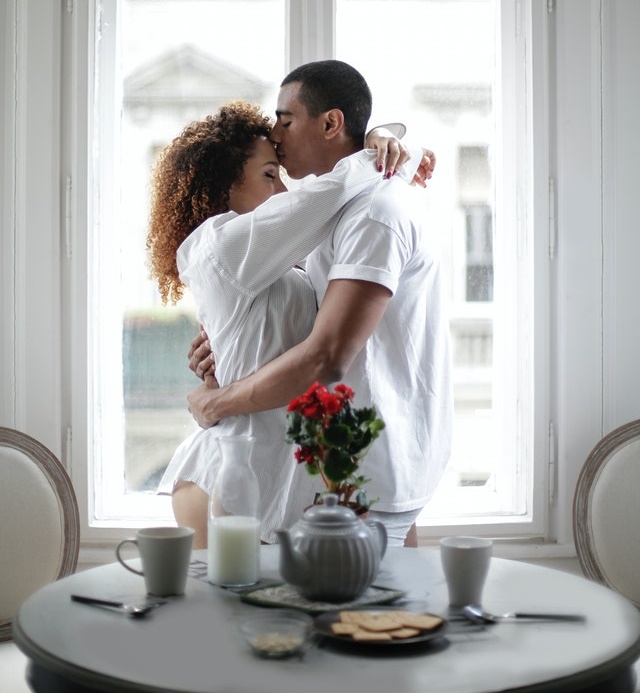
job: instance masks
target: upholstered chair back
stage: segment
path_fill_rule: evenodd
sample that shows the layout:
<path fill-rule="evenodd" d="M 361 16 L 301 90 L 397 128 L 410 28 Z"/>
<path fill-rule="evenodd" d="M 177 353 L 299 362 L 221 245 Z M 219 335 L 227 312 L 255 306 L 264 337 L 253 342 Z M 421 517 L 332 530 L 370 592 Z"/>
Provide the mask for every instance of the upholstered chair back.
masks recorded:
<path fill-rule="evenodd" d="M 77 501 L 70 479 L 63 466 L 53 453 L 38 441 L 14 429 L 0 427 L 0 641 L 11 639 L 11 621 L 24 600 L 43 585 L 75 572 L 79 546 L 79 519 Z"/>

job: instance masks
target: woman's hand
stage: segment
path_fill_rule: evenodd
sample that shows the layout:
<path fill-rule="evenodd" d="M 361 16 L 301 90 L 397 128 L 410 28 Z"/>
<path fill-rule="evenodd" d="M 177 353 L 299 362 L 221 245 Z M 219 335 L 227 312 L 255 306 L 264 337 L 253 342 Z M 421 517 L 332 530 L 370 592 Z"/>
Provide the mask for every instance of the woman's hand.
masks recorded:
<path fill-rule="evenodd" d="M 201 428 L 210 428 L 219 422 L 207 414 L 207 407 L 219 386 L 215 374 L 215 358 L 207 335 L 202 325 L 200 325 L 200 332 L 192 341 L 188 353 L 189 367 L 204 383 L 188 395 L 189 410 L 195 420 Z"/>
<path fill-rule="evenodd" d="M 192 341 L 188 353 L 189 367 L 196 376 L 204 381 L 208 376 L 215 378 L 215 358 L 207 335 L 201 324 L 199 333 Z"/>
<path fill-rule="evenodd" d="M 384 177 L 389 178 L 407 161 L 410 159 L 410 152 L 389 130 L 383 127 L 375 127 L 368 135 L 365 142 L 365 148 L 377 150 L 376 166 L 380 172 L 384 172 Z"/>
<path fill-rule="evenodd" d="M 376 166 L 380 172 L 384 172 L 384 177 L 389 178 L 396 173 L 399 168 L 410 159 L 410 151 L 386 127 L 376 127 L 369 133 L 365 142 L 365 148 L 377 150 Z M 423 156 L 415 175 L 412 184 L 418 185 L 424 188 L 432 177 L 436 162 L 436 158 L 433 151 L 423 148 Z"/>
<path fill-rule="evenodd" d="M 423 148 L 423 156 L 413 180 L 412 184 L 419 185 L 424 188 L 427 184 L 427 180 L 431 180 L 436 163 L 436 158 L 434 153 L 430 150 Z"/>

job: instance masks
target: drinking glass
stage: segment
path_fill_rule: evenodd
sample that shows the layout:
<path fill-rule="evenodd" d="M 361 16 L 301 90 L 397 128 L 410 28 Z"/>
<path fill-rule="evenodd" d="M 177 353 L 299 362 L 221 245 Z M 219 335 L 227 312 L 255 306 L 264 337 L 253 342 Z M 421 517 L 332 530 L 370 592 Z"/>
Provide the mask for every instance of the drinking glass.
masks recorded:
<path fill-rule="evenodd" d="M 251 465 L 255 439 L 251 436 L 230 436 L 218 438 L 218 443 L 223 459 L 210 496 L 208 526 L 208 580 L 214 584 L 234 587 L 255 584 L 259 578 L 260 527 L 259 512 L 259 484 Z"/>

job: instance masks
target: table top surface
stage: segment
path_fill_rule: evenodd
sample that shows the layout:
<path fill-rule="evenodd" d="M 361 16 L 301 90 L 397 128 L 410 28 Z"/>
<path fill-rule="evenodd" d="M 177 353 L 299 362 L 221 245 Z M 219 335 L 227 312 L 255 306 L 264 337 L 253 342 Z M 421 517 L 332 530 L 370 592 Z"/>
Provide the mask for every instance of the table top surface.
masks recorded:
<path fill-rule="evenodd" d="M 39 666 L 97 690 L 187 693 L 240 690 L 244 693 L 309 693 L 342 690 L 357 693 L 386 690 L 408 693 L 486 693 L 491 691 L 578 690 L 581 685 L 604 679 L 629 666 L 640 654 L 640 613 L 627 600 L 610 590 L 577 576 L 516 561 L 493 558 L 484 593 L 484 606 L 491 611 L 557 611 L 581 613 L 588 617 L 585 623 L 503 623 L 482 629 L 459 629 L 452 626 L 446 638 L 416 646 L 346 648 L 329 640 L 309 649 L 302 658 L 267 660 L 254 656 L 238 638 L 237 619 L 261 607 L 242 602 L 237 594 L 190 577 L 184 597 L 175 597 L 142 620 L 70 601 L 72 592 L 110 599 L 129 595 L 144 598 L 144 581 L 116 563 L 79 573 L 52 584 L 32 595 L 22 606 L 14 622 L 15 643 Z M 438 550 L 389 548 L 375 584 L 406 591 L 407 598 L 425 610 L 447 617 L 447 595 Z M 277 545 L 261 549 L 261 577 L 279 580 Z M 195 559 L 206 560 L 206 552 L 194 552 Z"/>

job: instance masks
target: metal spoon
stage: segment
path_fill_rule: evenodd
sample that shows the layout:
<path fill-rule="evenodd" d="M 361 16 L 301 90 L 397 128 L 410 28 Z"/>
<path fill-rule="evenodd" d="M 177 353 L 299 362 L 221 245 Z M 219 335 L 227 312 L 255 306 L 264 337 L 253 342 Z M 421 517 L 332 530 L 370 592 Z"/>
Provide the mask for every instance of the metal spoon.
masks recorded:
<path fill-rule="evenodd" d="M 493 624 L 506 621 L 553 621 L 576 622 L 583 622 L 587 619 L 582 615 L 550 613 L 538 613 L 510 612 L 499 615 L 492 614 L 484 610 L 479 605 L 468 605 L 463 608 L 463 612 L 467 618 L 477 623 Z"/>
<path fill-rule="evenodd" d="M 71 600 L 74 601 L 95 606 L 104 607 L 115 609 L 134 618 L 139 618 L 144 616 L 157 606 L 167 603 L 166 601 L 156 601 L 142 606 L 120 602 L 79 595 L 71 595 Z"/>

